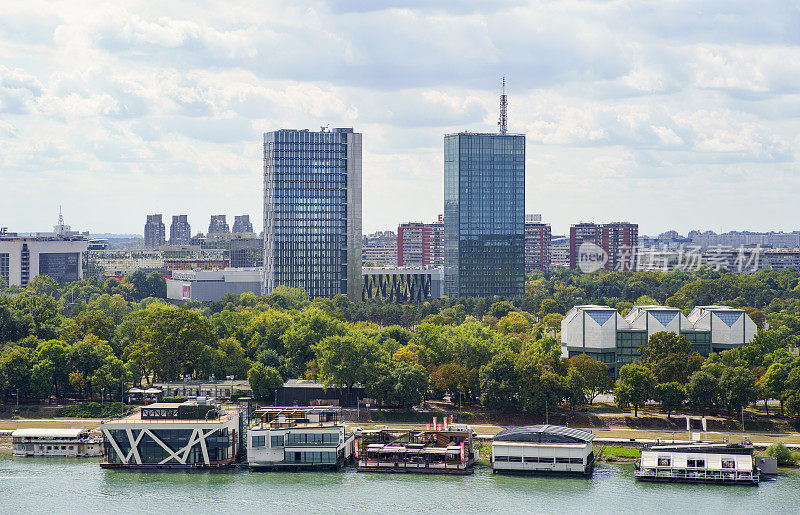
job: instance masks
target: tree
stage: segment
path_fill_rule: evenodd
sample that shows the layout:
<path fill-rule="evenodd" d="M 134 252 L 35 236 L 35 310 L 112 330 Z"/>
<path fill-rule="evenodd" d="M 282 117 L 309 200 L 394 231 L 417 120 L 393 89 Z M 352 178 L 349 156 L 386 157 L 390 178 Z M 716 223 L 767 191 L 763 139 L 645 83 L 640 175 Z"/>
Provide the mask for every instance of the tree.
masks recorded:
<path fill-rule="evenodd" d="M 745 366 L 726 368 L 719 381 L 722 400 L 728 409 L 734 414 L 750 403 L 755 401 L 758 397 L 758 393 L 756 387 L 756 380 L 751 371 Z"/>
<path fill-rule="evenodd" d="M 479 374 L 481 397 L 481 402 L 490 409 L 503 410 L 510 408 L 515 404 L 518 387 L 515 367 L 517 356 L 508 351 L 494 356 L 491 361 L 481 368 Z"/>
<path fill-rule="evenodd" d="M 554 333 L 559 332 L 561 325 L 561 321 L 563 320 L 564 316 L 558 313 L 550 313 L 545 315 L 542 320 L 546 328 Z"/>
<path fill-rule="evenodd" d="M 226 376 L 232 376 L 236 378 L 246 378 L 248 372 L 252 364 L 238 340 L 234 337 L 230 337 L 219 341 L 217 348 L 220 354 L 220 361 L 218 364 L 220 371 Z"/>
<path fill-rule="evenodd" d="M 52 365 L 52 386 L 55 390 L 55 394 L 58 398 L 60 392 L 64 392 L 68 385 L 69 367 L 69 348 L 67 344 L 59 340 L 50 340 L 40 343 L 37 347 L 33 356 L 34 363 L 38 363 L 44 361 L 49 361 Z"/>
<path fill-rule="evenodd" d="M 34 397 L 41 399 L 41 398 L 48 398 L 53 388 L 54 365 L 50 360 L 44 359 L 35 363 L 31 371 L 30 382 L 30 390 Z"/>
<path fill-rule="evenodd" d="M 665 383 L 657 384 L 655 390 L 654 399 L 661 404 L 662 410 L 666 410 L 669 419 L 672 411 L 676 411 L 683 406 L 686 395 L 683 385 L 677 382 L 671 382 L 669 383 Z"/>
<path fill-rule="evenodd" d="M 705 417 L 706 410 L 713 408 L 719 400 L 720 392 L 719 380 L 711 374 L 702 370 L 696 372 L 690 376 L 686 388 L 686 393 L 689 404 L 696 409 L 700 409 Z"/>
<path fill-rule="evenodd" d="M 26 288 L 26 292 L 39 296 L 46 296 L 55 297 L 58 293 L 59 287 L 58 283 L 52 278 L 46 275 L 40 274 L 33 278 L 28 284 Z"/>
<path fill-rule="evenodd" d="M 608 374 L 608 369 L 605 364 L 596 360 L 585 354 L 580 354 L 569 359 L 570 365 L 583 379 L 585 386 L 587 395 L 587 399 L 590 405 L 599 394 L 608 390 L 613 386 L 613 382 L 611 378 Z"/>
<path fill-rule="evenodd" d="M 392 398 L 397 405 L 406 408 L 419 404 L 423 399 L 428 387 L 428 376 L 424 368 L 417 364 L 411 364 L 398 362 L 394 362 L 391 366 L 391 377 L 394 384 L 393 394 Z"/>
<path fill-rule="evenodd" d="M 4 348 L 0 354 L 0 387 L 6 396 L 19 392 L 19 395 L 25 395 L 28 391 L 31 369 L 31 350 L 15 345 L 9 345 Z"/>
<path fill-rule="evenodd" d="M 145 343 L 151 355 L 151 367 L 155 375 L 160 379 L 166 381 L 173 381 L 182 373 L 193 373 L 198 359 L 204 346 L 213 342 L 214 338 L 208 320 L 195 313 L 180 308 L 163 306 L 158 306 L 148 310 L 144 323 L 138 327 L 137 333 L 138 339 Z"/>
<path fill-rule="evenodd" d="M 565 396 L 570 406 L 570 410 L 574 412 L 575 408 L 586 403 L 585 382 L 582 377 L 574 368 L 570 368 L 564 382 L 565 392 Z"/>
<path fill-rule="evenodd" d="M 766 396 L 780 401 L 780 412 L 783 416 L 783 397 L 789 373 L 788 369 L 780 363 L 772 363 L 767 369 L 761 379 L 761 385 Z"/>
<path fill-rule="evenodd" d="M 329 336 L 342 336 L 347 333 L 346 325 L 318 309 L 309 309 L 301 313 L 293 319 L 290 327 L 280 338 L 286 348 L 287 366 L 294 377 L 303 377 L 306 370 L 307 363 L 315 358 L 314 346 Z"/>
<path fill-rule="evenodd" d="M 635 417 L 638 417 L 638 409 L 653 397 L 656 383 L 656 379 L 651 370 L 643 364 L 638 362 L 634 362 L 625 365 L 621 368 L 614 392 L 615 399 L 619 407 L 622 408 L 629 405 L 633 406 Z"/>
<path fill-rule="evenodd" d="M 530 323 L 524 315 L 517 311 L 513 311 L 498 320 L 497 325 L 497 329 L 501 334 L 522 333 L 527 333 L 531 327 Z"/>
<path fill-rule="evenodd" d="M 274 399 L 276 390 L 283 385 L 283 380 L 277 370 L 273 367 L 266 367 L 261 363 L 257 362 L 248 371 L 247 376 L 253 395 L 256 400 L 265 400 Z"/>
<path fill-rule="evenodd" d="M 778 464 L 781 465 L 791 465 L 795 464 L 795 460 L 791 451 L 783 442 L 775 442 L 766 448 L 765 455 L 777 458 Z"/>
<path fill-rule="evenodd" d="M 692 352 L 691 345 L 683 335 L 677 335 L 676 333 L 663 331 L 651 335 L 646 346 L 639 348 L 644 362 L 651 367 L 655 374 L 659 383 L 679 382 L 683 384 L 693 372 L 699 369 L 703 362 L 703 358 L 699 354 Z"/>
<path fill-rule="evenodd" d="M 388 354 L 372 339 L 361 333 L 350 332 L 343 336 L 331 336 L 327 337 L 314 347 L 320 378 L 326 386 L 338 385 L 350 388 L 357 382 L 367 384 L 375 379 L 377 363 L 388 360 Z"/>

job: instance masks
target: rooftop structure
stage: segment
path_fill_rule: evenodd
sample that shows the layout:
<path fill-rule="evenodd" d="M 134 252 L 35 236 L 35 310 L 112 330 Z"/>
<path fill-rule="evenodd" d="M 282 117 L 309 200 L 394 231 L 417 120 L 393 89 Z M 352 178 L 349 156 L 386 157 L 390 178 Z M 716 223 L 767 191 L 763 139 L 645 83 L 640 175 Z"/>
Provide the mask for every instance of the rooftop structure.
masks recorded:
<path fill-rule="evenodd" d="M 262 268 L 225 268 L 221 270 L 173 270 L 171 278 L 167 279 L 167 299 L 177 302 L 192 301 L 218 301 L 227 293 L 239 294 L 250 292 L 260 296 L 261 288 L 261 280 Z"/>
<path fill-rule="evenodd" d="M 163 391 L 164 396 L 169 397 L 207 397 L 221 399 L 228 399 L 237 392 L 249 396 L 251 393 L 251 389 L 247 380 L 237 380 L 230 378 L 218 380 L 194 380 L 188 379 L 183 381 L 163 382 L 159 382 L 153 383 L 153 386 Z"/>
<path fill-rule="evenodd" d="M 315 381 L 300 379 L 288 379 L 276 392 L 276 403 L 283 405 L 316 406 L 331 406 L 356 407 L 358 401 L 365 396 L 365 390 L 362 385 L 356 384 L 349 388 L 333 386 L 327 387 L 323 384 Z"/>
<path fill-rule="evenodd" d="M 532 425 L 534 426 L 513 427 L 500 432 L 492 439 L 492 467 L 495 472 L 567 473 L 590 474 L 594 464 L 594 459 L 592 442 L 594 435 L 590 432 L 578 429 L 551 425 Z"/>

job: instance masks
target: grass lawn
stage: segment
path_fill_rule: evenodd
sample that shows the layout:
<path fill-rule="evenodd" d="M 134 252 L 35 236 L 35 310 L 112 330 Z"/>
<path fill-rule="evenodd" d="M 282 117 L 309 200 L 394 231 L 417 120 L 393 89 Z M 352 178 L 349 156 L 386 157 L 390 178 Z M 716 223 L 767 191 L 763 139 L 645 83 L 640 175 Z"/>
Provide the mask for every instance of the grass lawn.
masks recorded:
<path fill-rule="evenodd" d="M 634 447 L 614 446 L 605 446 L 603 449 L 602 456 L 608 456 L 616 458 L 640 458 L 640 450 Z"/>

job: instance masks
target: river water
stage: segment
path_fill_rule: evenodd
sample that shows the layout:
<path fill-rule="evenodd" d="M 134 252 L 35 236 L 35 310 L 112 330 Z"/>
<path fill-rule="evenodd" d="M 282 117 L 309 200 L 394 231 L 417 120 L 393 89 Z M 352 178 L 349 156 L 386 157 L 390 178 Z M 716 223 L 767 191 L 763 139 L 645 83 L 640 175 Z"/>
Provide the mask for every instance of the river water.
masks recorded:
<path fill-rule="evenodd" d="M 762 482 L 759 487 L 637 483 L 633 478 L 631 464 L 598 464 L 591 479 L 493 475 L 486 467 L 477 468 L 474 475 L 464 477 L 363 473 L 353 471 L 309 473 L 251 473 L 244 471 L 209 472 L 185 471 L 117 471 L 100 469 L 97 460 L 0 457 L 0 513 L 48 512 L 53 513 L 321 513 L 554 513 L 800 513 L 800 471 L 781 473 L 775 481 Z"/>

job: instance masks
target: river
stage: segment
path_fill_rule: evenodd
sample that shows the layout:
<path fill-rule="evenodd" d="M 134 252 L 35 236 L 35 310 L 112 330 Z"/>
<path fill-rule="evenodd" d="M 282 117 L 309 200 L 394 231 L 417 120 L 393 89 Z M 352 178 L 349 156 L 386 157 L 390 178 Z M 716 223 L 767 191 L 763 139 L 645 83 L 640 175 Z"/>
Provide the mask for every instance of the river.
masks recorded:
<path fill-rule="evenodd" d="M 800 471 L 780 473 L 776 481 L 767 481 L 756 487 L 637 483 L 632 477 L 633 467 L 629 464 L 598 464 L 591 479 L 493 475 L 488 468 L 479 467 L 474 475 L 464 477 L 361 473 L 353 471 L 318 473 L 251 473 L 243 471 L 212 472 L 180 471 L 118 471 L 101 469 L 96 460 L 21 458 L 2 455 L 0 459 L 0 513 L 140 513 L 375 513 L 519 513 L 526 512 L 549 513 L 800 513 Z"/>

